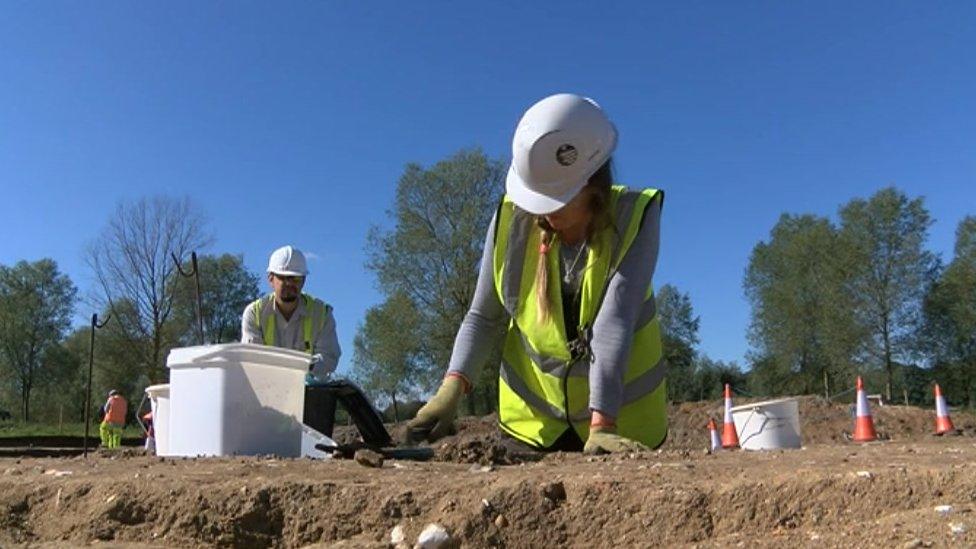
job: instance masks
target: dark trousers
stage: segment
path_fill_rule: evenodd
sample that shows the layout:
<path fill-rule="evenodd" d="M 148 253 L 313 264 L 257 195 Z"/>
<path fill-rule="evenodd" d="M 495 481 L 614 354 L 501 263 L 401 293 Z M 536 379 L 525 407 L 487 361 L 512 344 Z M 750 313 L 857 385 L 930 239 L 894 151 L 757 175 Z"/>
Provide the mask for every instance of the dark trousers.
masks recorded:
<path fill-rule="evenodd" d="M 334 427 L 337 402 L 335 394 L 324 387 L 306 387 L 304 404 L 303 423 L 327 436 L 332 437 Z"/>

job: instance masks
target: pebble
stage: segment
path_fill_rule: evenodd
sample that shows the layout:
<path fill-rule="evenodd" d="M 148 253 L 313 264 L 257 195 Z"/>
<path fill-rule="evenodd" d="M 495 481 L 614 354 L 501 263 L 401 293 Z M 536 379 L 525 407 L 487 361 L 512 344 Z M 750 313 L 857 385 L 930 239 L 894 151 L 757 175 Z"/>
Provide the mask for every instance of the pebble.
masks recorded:
<path fill-rule="evenodd" d="M 405 533 L 402 525 L 398 524 L 392 530 L 390 534 L 390 542 L 393 546 L 399 545 L 404 543 L 406 539 Z"/>
<path fill-rule="evenodd" d="M 504 528 L 508 525 L 508 521 L 504 515 L 499 514 L 496 518 L 494 522 L 495 525 L 499 528 Z"/>
<path fill-rule="evenodd" d="M 923 546 L 923 543 L 921 539 L 915 538 L 910 540 L 903 544 L 903 549 L 915 549 Z"/>
<path fill-rule="evenodd" d="M 361 465 L 368 467 L 381 468 L 384 462 L 384 457 L 378 453 L 368 449 L 362 449 L 355 451 L 354 460 Z"/>
<path fill-rule="evenodd" d="M 872 473 L 868 471 L 857 471 L 856 475 L 861 478 L 865 478 L 869 479 L 873 477 Z"/>
<path fill-rule="evenodd" d="M 938 505 L 933 509 L 938 513 L 944 516 L 952 512 L 952 505 Z"/>
<path fill-rule="evenodd" d="M 491 465 L 486 465 L 482 466 L 475 464 L 469 468 L 469 472 L 474 473 L 487 473 L 492 472 L 496 469 Z"/>
<path fill-rule="evenodd" d="M 964 524 L 950 524 L 950 531 L 955 535 L 960 535 L 965 533 L 967 529 Z"/>
<path fill-rule="evenodd" d="M 432 523 L 427 525 L 418 537 L 416 546 L 415 547 L 419 549 L 440 549 L 450 547 L 452 540 L 450 535 L 444 527 L 436 523 Z"/>

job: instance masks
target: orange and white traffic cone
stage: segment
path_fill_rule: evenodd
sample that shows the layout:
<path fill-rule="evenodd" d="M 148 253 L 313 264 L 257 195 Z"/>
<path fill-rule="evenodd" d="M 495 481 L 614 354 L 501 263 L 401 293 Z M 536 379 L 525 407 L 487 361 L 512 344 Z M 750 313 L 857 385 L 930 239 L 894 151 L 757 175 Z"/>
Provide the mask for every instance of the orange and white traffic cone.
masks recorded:
<path fill-rule="evenodd" d="M 957 431 L 950 418 L 946 401 L 937 382 L 934 387 L 936 410 L 936 427 L 935 434 L 940 436 L 947 433 L 956 433 Z"/>
<path fill-rule="evenodd" d="M 710 436 L 710 451 L 714 453 L 722 449 L 722 444 L 720 436 L 719 436 L 716 424 L 713 418 L 710 417 L 707 426 Z"/>
<path fill-rule="evenodd" d="M 739 441 L 733 420 L 731 411 L 732 405 L 732 396 L 731 389 L 729 384 L 725 384 L 724 393 L 724 397 L 725 405 L 723 430 L 721 440 L 722 447 L 726 449 L 734 449 L 739 447 Z"/>
<path fill-rule="evenodd" d="M 856 381 L 857 400 L 855 424 L 854 428 L 853 441 L 858 442 L 866 442 L 873 441 L 877 439 L 876 433 L 868 402 L 865 393 L 860 375 Z"/>

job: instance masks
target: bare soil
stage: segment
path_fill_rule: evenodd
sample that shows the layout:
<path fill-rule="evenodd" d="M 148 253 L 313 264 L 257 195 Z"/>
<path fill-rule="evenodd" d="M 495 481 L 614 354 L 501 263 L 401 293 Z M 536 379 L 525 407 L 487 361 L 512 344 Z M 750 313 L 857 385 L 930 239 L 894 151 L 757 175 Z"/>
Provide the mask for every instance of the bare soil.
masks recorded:
<path fill-rule="evenodd" d="M 391 530 L 400 525 L 410 546 L 428 523 L 439 523 L 449 532 L 454 546 L 540 547 L 675 546 L 697 547 L 860 546 L 913 547 L 974 546 L 976 536 L 976 417 L 956 411 L 952 417 L 962 436 L 933 437 L 934 411 L 889 405 L 873 409 L 877 430 L 887 440 L 866 444 L 851 444 L 843 434 L 853 427 L 848 407 L 809 397 L 800 400 L 804 449 L 763 452 L 728 451 L 708 454 L 707 416 L 720 418 L 721 403 L 688 403 L 672 408 L 670 437 L 660 450 L 648 453 L 591 457 L 557 452 L 531 461 L 512 455 L 503 445 L 491 418 L 462 420 L 458 434 L 436 445 L 437 460 L 424 463 L 386 460 L 381 468 L 366 467 L 352 460 L 279 459 L 272 457 L 177 459 L 146 456 L 133 448 L 68 458 L 0 458 L 0 546 L 200 547 L 389 547 Z"/>

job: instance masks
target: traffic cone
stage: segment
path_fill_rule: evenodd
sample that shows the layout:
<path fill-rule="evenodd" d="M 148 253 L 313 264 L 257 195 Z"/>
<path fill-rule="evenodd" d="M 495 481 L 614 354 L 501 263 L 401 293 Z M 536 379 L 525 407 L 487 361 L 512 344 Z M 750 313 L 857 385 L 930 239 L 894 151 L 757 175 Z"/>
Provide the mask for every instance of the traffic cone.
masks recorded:
<path fill-rule="evenodd" d="M 934 389 L 936 408 L 936 427 L 935 434 L 940 436 L 947 433 L 955 433 L 957 432 L 950 418 L 946 402 L 939 385 L 936 382 Z"/>
<path fill-rule="evenodd" d="M 713 453 L 722 450 L 722 444 L 720 436 L 719 436 L 716 424 L 713 418 L 710 417 L 707 426 L 710 436 L 710 451 Z"/>
<path fill-rule="evenodd" d="M 854 428 L 853 441 L 858 442 L 867 442 L 876 440 L 877 438 L 868 402 L 865 394 L 861 377 L 859 376 L 856 381 L 857 400 L 855 424 Z"/>
<path fill-rule="evenodd" d="M 724 415 L 724 422 L 721 443 L 722 447 L 726 449 L 734 449 L 739 447 L 739 442 L 732 416 L 731 407 L 732 409 L 732 396 L 731 389 L 729 384 L 725 384 L 724 393 L 725 408 Z"/>

